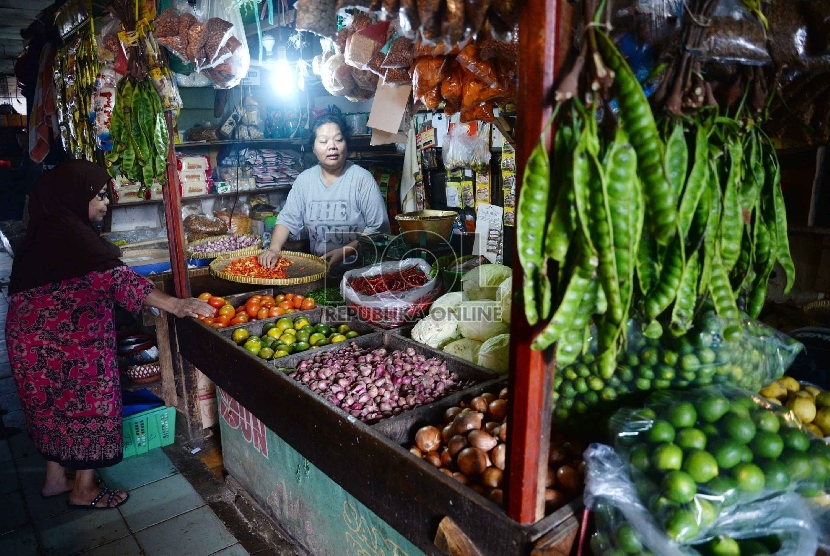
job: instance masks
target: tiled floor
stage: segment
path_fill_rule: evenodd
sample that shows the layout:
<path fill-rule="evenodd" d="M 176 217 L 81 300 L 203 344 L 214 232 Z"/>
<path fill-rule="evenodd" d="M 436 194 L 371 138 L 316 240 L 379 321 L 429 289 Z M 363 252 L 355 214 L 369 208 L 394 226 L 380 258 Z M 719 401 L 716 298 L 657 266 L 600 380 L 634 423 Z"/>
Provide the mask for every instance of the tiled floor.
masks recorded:
<path fill-rule="evenodd" d="M 131 498 L 124 505 L 112 510 L 78 510 L 67 507 L 67 494 L 43 500 L 40 493 L 46 464 L 25 432 L 25 422 L 9 367 L 5 336 L 0 341 L 0 406 L 6 413 L 2 418 L 6 431 L 0 430 L 0 453 L 0 556 L 64 555 L 83 554 L 93 556 L 125 555 L 163 556 L 235 556 L 250 554 L 228 530 L 203 499 L 160 449 L 123 460 L 120 464 L 101 470 L 100 475 L 106 487 L 128 490 Z M 5 288 L 11 268 L 11 258 L 4 252 L 0 252 L 0 331 L 4 330 L 8 301 Z M 14 427 L 20 428 L 21 432 L 8 431 Z"/>

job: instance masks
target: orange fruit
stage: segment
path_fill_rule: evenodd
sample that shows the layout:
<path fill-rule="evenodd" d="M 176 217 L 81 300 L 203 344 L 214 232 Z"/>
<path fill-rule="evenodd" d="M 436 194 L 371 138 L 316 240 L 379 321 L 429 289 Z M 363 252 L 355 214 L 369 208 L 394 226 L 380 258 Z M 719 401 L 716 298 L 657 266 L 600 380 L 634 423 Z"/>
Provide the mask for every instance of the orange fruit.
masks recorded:
<path fill-rule="evenodd" d="M 226 304 L 226 301 L 221 297 L 213 296 L 208 299 L 208 303 L 215 308 L 220 308 Z"/>
<path fill-rule="evenodd" d="M 207 292 L 202 292 L 198 297 L 198 299 L 207 301 L 212 297 L 213 297 L 211 293 Z"/>

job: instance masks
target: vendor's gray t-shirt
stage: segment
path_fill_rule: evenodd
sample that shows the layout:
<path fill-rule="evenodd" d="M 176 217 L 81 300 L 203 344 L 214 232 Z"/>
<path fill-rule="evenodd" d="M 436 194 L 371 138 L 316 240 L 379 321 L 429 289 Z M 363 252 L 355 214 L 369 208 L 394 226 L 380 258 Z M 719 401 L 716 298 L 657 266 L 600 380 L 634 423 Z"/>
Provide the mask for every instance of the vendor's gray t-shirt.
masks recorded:
<path fill-rule="evenodd" d="M 303 228 L 307 228 L 312 253 L 321 256 L 331 250 L 354 241 L 362 233 L 390 232 L 386 206 L 377 183 L 368 171 L 348 161 L 343 174 L 330 186 L 325 186 L 319 165 L 304 171 L 298 177 L 289 193 L 285 205 L 278 215 L 277 223 L 287 227 L 292 236 L 297 236 Z"/>

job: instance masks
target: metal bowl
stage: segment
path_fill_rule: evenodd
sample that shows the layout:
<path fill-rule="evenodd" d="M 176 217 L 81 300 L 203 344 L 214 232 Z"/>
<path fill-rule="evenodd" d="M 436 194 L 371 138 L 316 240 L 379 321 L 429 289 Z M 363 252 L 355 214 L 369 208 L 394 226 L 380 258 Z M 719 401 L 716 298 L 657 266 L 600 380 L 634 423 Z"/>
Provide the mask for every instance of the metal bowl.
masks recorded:
<path fill-rule="evenodd" d="M 454 211 L 422 210 L 397 215 L 396 218 L 406 242 L 413 245 L 421 245 L 423 240 L 427 246 L 436 245 L 449 240 L 452 234 L 452 227 L 458 213 Z"/>

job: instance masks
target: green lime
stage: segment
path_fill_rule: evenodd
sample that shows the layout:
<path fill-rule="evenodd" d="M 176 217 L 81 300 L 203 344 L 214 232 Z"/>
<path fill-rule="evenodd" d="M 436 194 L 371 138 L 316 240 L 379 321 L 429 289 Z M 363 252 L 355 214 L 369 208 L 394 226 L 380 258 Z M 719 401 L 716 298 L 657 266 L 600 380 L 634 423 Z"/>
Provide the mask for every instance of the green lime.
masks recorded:
<path fill-rule="evenodd" d="M 717 421 L 729 411 L 729 402 L 725 397 L 717 395 L 708 395 L 697 403 L 696 409 L 700 419 L 708 423 L 713 423 Z"/>
<path fill-rule="evenodd" d="M 673 541 L 685 544 L 696 536 L 699 531 L 699 526 L 693 512 L 687 509 L 677 508 L 671 515 L 665 524 L 666 532 Z"/>
<path fill-rule="evenodd" d="M 285 333 L 279 337 L 279 340 L 283 342 L 288 345 L 290 345 L 296 342 L 296 337 L 292 334 Z"/>
<path fill-rule="evenodd" d="M 276 328 L 276 323 L 272 322 L 268 322 L 263 325 L 261 335 L 268 334 L 266 333 L 270 330 Z"/>
<path fill-rule="evenodd" d="M 651 367 L 640 367 L 638 371 L 638 376 L 643 379 L 649 380 L 653 380 L 655 377 L 655 373 Z"/>
<path fill-rule="evenodd" d="M 667 365 L 661 365 L 657 367 L 656 374 L 657 378 L 660 380 L 670 381 L 675 379 L 676 373 L 674 367 Z"/>
<path fill-rule="evenodd" d="M 308 342 L 311 334 L 309 332 L 305 331 L 300 331 L 296 333 L 295 337 L 297 342 Z"/>
<path fill-rule="evenodd" d="M 730 537 L 721 535 L 704 544 L 704 553 L 713 556 L 742 556 L 740 548 L 737 541 Z"/>
<path fill-rule="evenodd" d="M 321 342 L 327 340 L 326 336 L 320 332 L 316 332 L 311 334 L 309 338 L 309 344 L 313 346 L 317 345 Z"/>
<path fill-rule="evenodd" d="M 639 444 L 630 451 L 629 459 L 631 466 L 640 471 L 644 472 L 648 471 L 651 465 L 650 458 L 650 450 L 647 444 Z"/>
<path fill-rule="evenodd" d="M 333 343 L 339 343 L 345 341 L 347 339 L 345 335 L 337 333 L 338 334 L 333 334 L 330 338 L 330 342 Z"/>
<path fill-rule="evenodd" d="M 605 385 L 604 381 L 598 376 L 590 376 L 587 381 L 588 387 L 592 390 L 597 392 L 602 390 Z"/>
<path fill-rule="evenodd" d="M 695 481 L 690 475 L 683 471 L 672 471 L 664 476 L 661 485 L 662 493 L 671 500 L 677 503 L 682 504 L 690 502 L 694 497 L 697 492 L 697 486 Z"/>
<path fill-rule="evenodd" d="M 644 378 L 637 378 L 635 381 L 635 386 L 638 390 L 643 391 L 650 391 L 652 388 L 651 380 Z"/>
<path fill-rule="evenodd" d="M 778 433 L 780 426 L 780 422 L 775 414 L 765 409 L 761 409 L 752 413 L 755 422 L 758 429 L 772 433 Z"/>
<path fill-rule="evenodd" d="M 302 330 L 302 329 L 310 324 L 308 317 L 304 316 L 299 316 L 294 319 L 292 323 L 294 329 L 298 330 Z"/>
<path fill-rule="evenodd" d="M 714 504 L 701 497 L 696 500 L 695 504 L 697 507 L 698 521 L 700 524 L 701 528 L 707 528 L 715 522 L 718 516 L 718 509 Z"/>
<path fill-rule="evenodd" d="M 678 360 L 678 355 L 675 351 L 667 350 L 663 354 L 662 361 L 666 366 L 673 367 L 677 364 Z"/>
<path fill-rule="evenodd" d="M 785 490 L 789 485 L 790 479 L 787 467 L 782 461 L 768 461 L 761 464 L 760 465 L 764 472 L 766 488 L 773 491 Z"/>
<path fill-rule="evenodd" d="M 310 345 L 306 342 L 302 341 L 299 341 L 294 344 L 293 343 L 294 352 L 300 352 L 309 349 Z"/>
<path fill-rule="evenodd" d="M 706 483 L 717 476 L 719 471 L 716 459 L 712 454 L 702 450 L 695 450 L 686 456 L 683 463 L 683 469 L 696 483 Z"/>
<path fill-rule="evenodd" d="M 755 410 L 758 407 L 752 399 L 748 397 L 743 397 L 732 400 L 730 404 L 731 411 L 747 417 L 749 416 L 751 410 Z"/>
<path fill-rule="evenodd" d="M 586 379 L 583 377 L 578 377 L 574 383 L 574 387 L 577 393 L 583 394 L 588 391 L 588 387 Z"/>
<path fill-rule="evenodd" d="M 332 332 L 332 328 L 327 325 L 323 323 L 318 323 L 318 324 L 314 326 L 316 331 L 323 334 L 328 337 Z"/>
<path fill-rule="evenodd" d="M 701 349 L 697 351 L 697 356 L 701 363 L 706 365 L 710 365 L 715 362 L 716 357 L 716 353 L 710 348 L 706 347 Z"/>
<path fill-rule="evenodd" d="M 699 428 L 706 434 L 707 438 L 718 437 L 720 436 L 720 432 L 714 424 L 710 423 L 706 423 Z"/>
<path fill-rule="evenodd" d="M 316 347 L 320 347 L 328 345 L 331 343 L 328 339 L 325 339 L 318 341 L 315 346 Z"/>
<path fill-rule="evenodd" d="M 278 358 L 286 356 L 290 354 L 286 351 L 282 350 L 276 350 L 274 353 L 274 358 Z"/>
<path fill-rule="evenodd" d="M 744 492 L 754 494 L 762 491 L 765 483 L 765 477 L 763 472 L 758 466 L 753 463 L 741 463 L 734 468 L 733 472 L 733 476 L 736 480 L 739 489 Z"/>
<path fill-rule="evenodd" d="M 677 432 L 675 443 L 684 450 L 692 450 L 694 449 L 701 450 L 705 448 L 707 443 L 707 437 L 702 430 L 695 428 L 686 428 Z"/>
<path fill-rule="evenodd" d="M 734 467 L 740 463 L 742 454 L 741 445 L 729 439 L 718 439 L 710 449 L 716 460 L 717 465 L 722 469 L 729 469 Z"/>
<path fill-rule="evenodd" d="M 272 359 L 274 354 L 274 350 L 268 347 L 264 347 L 258 352 L 258 356 L 263 359 L 268 360 Z"/>
<path fill-rule="evenodd" d="M 289 328 L 294 328 L 293 323 L 291 319 L 287 317 L 282 318 L 278 319 L 275 325 L 279 330 L 285 330 Z"/>
<path fill-rule="evenodd" d="M 765 458 L 771 459 L 775 459 L 779 457 L 783 451 L 784 447 L 783 441 L 778 434 L 764 430 L 759 430 L 750 445 L 755 455 Z M 777 418 L 773 421 L 777 424 Z"/>
<path fill-rule="evenodd" d="M 359 336 L 359 334 L 357 331 L 351 330 L 347 332 L 346 331 L 345 335 L 347 339 L 352 339 Z"/>
<path fill-rule="evenodd" d="M 717 497 L 722 506 L 727 507 L 732 505 L 737 502 L 740 493 L 737 487 L 737 482 L 732 478 L 724 475 L 720 475 L 705 485 L 705 491 L 709 493 L 713 496 Z"/>
<path fill-rule="evenodd" d="M 830 463 L 822 455 L 811 455 L 811 468 L 810 481 L 817 483 L 824 483 L 830 476 Z"/>
<path fill-rule="evenodd" d="M 643 551 L 643 547 L 638 534 L 634 528 L 626 523 L 620 526 L 616 533 L 618 547 L 628 554 L 641 554 Z"/>
<path fill-rule="evenodd" d="M 654 388 L 659 390 L 663 390 L 671 388 L 672 385 L 671 380 L 667 379 L 659 379 L 654 381 Z"/>
<path fill-rule="evenodd" d="M 805 481 L 800 484 L 796 490 L 796 492 L 805 498 L 812 498 L 821 495 L 823 492 L 823 487 L 822 483 L 817 483 L 813 481 Z"/>
<path fill-rule="evenodd" d="M 250 335 L 248 331 L 244 328 L 239 328 L 234 330 L 232 334 L 232 339 L 236 344 L 240 345 L 244 344 Z"/>
<path fill-rule="evenodd" d="M 664 443 L 658 445 L 654 450 L 652 456 L 652 462 L 655 468 L 662 471 L 677 470 L 681 469 L 683 458 L 683 452 L 677 445 L 669 443 Z"/>
<path fill-rule="evenodd" d="M 696 371 L 700 366 L 700 360 L 694 354 L 690 353 L 682 356 L 680 363 L 681 368 L 685 371 Z"/>
<path fill-rule="evenodd" d="M 738 542 L 740 549 L 740 556 L 755 556 L 770 555 L 771 553 L 769 549 L 760 541 L 753 539 L 746 539 Z"/>
<path fill-rule="evenodd" d="M 752 450 L 748 446 L 744 445 L 745 446 L 741 446 L 741 463 L 751 463 L 754 459 L 754 454 Z"/>
<path fill-rule="evenodd" d="M 725 432 L 734 440 L 742 444 L 747 444 L 754 438 L 756 431 L 755 425 L 747 413 L 746 415 L 737 413 L 733 410 L 726 414 L 723 418 L 723 427 Z"/>
<path fill-rule="evenodd" d="M 674 441 L 676 435 L 674 427 L 668 421 L 661 419 L 657 419 L 652 423 L 652 427 L 647 434 L 647 438 L 650 442 L 659 443 L 669 443 Z"/>
<path fill-rule="evenodd" d="M 246 350 L 255 355 L 257 355 L 262 348 L 262 344 L 257 341 L 248 341 L 243 346 Z"/>
<path fill-rule="evenodd" d="M 785 447 L 791 450 L 802 452 L 806 452 L 810 444 L 810 440 L 808 435 L 802 431 L 796 428 L 789 427 L 787 428 L 782 428 L 779 432 Z"/>
<path fill-rule="evenodd" d="M 351 331 L 351 329 L 348 324 L 342 324 L 337 327 L 337 332 L 344 335 Z"/>
<path fill-rule="evenodd" d="M 648 348 L 644 350 L 641 356 L 641 359 L 644 364 L 648 366 L 653 366 L 657 364 L 659 360 L 659 356 L 658 352 L 656 348 Z"/>
<path fill-rule="evenodd" d="M 676 404 L 671 407 L 668 413 L 668 420 L 675 429 L 689 428 L 694 426 L 697 420 L 697 413 L 694 406 L 689 402 L 682 402 Z"/>

